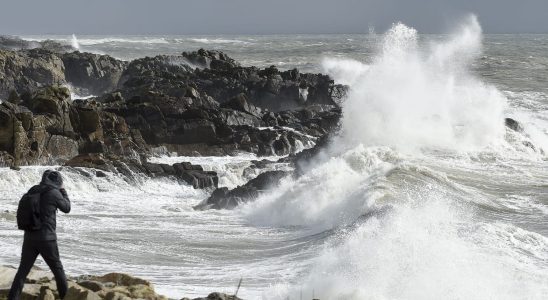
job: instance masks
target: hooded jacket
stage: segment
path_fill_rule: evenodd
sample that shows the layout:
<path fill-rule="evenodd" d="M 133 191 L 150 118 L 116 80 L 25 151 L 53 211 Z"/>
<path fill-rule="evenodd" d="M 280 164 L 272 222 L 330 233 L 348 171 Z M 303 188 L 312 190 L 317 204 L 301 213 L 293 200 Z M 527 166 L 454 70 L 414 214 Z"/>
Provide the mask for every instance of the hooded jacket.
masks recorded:
<path fill-rule="evenodd" d="M 71 208 L 70 201 L 66 192 L 62 187 L 63 185 L 63 181 L 60 173 L 55 171 L 48 171 L 50 170 L 44 172 L 41 183 L 31 188 L 28 193 L 30 194 L 39 193 L 41 194 L 40 203 L 40 217 L 42 222 L 42 226 L 40 230 L 32 231 L 25 231 L 24 236 L 25 240 L 40 241 L 48 241 L 57 239 L 56 230 L 56 213 L 58 209 L 65 213 L 69 213 Z"/>

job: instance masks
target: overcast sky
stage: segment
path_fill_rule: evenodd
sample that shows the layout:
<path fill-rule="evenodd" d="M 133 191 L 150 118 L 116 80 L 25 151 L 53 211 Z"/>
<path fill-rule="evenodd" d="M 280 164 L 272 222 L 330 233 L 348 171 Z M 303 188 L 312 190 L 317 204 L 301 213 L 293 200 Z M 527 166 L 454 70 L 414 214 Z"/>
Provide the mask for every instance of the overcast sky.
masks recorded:
<path fill-rule="evenodd" d="M 468 12 L 476 14 L 486 33 L 548 33 L 548 0 L 0 0 L 0 34 L 206 34 L 344 33 L 365 33 L 371 25 L 382 32 L 394 22 L 401 21 L 425 33 L 443 33 Z"/>

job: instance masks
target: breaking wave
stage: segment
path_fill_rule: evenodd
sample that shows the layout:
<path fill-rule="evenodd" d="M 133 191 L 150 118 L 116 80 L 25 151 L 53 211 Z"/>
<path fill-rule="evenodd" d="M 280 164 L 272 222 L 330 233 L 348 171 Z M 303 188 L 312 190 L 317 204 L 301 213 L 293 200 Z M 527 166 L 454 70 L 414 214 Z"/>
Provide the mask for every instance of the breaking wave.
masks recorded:
<path fill-rule="evenodd" d="M 481 28 L 476 18 L 471 15 L 447 40 L 421 45 L 415 29 L 397 23 L 385 34 L 376 58 L 369 64 L 351 60 L 327 60 L 323 67 L 338 81 L 350 85 L 350 92 L 344 104 L 341 131 L 325 154 L 309 165 L 306 173 L 300 178 L 283 182 L 278 189 L 241 209 L 245 219 L 257 226 L 295 227 L 307 229 L 311 235 L 330 232 L 330 238 L 310 265 L 307 275 L 296 282 L 280 282 L 262 295 L 266 299 L 298 299 L 303 292 L 321 299 L 525 299 L 541 299 L 548 291 L 547 237 L 532 231 L 535 222 L 519 225 L 502 221 L 514 216 L 502 206 L 511 199 L 503 191 L 513 184 L 538 190 L 537 182 L 545 178 L 541 170 L 527 167 L 537 161 L 510 139 L 504 124 L 507 100 L 503 93 L 473 75 L 469 67 L 481 52 Z M 521 182 L 510 174 L 525 165 L 531 178 Z M 521 156 L 506 156 L 509 148 L 526 153 Z M 506 169 L 517 162 L 522 165 Z M 535 211 L 546 217 L 546 211 Z"/>

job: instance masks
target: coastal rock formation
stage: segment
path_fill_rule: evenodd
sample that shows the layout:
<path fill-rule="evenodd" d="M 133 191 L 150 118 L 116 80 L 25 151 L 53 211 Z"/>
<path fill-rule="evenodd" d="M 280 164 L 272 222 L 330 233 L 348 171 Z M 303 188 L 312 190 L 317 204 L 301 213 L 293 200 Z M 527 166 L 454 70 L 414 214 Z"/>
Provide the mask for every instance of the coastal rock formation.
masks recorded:
<path fill-rule="evenodd" d="M 47 50 L 54 52 L 61 53 L 67 52 L 75 50 L 72 46 L 60 43 L 56 41 L 51 40 L 37 41 L 30 41 L 24 40 L 16 36 L 6 36 L 0 35 L 0 49 L 5 50 L 10 50 L 14 51 L 21 50 L 26 50 L 39 48 Z"/>
<path fill-rule="evenodd" d="M 241 300 L 241 298 L 236 297 L 238 296 L 229 295 L 222 293 L 215 292 L 210 294 L 206 297 L 190 299 L 190 298 L 183 298 L 180 300 Z"/>
<path fill-rule="evenodd" d="M 214 209 L 232 209 L 240 204 L 256 199 L 260 194 L 269 188 L 278 184 L 281 179 L 290 175 L 290 172 L 284 171 L 269 171 L 259 175 L 245 184 L 246 185 L 239 186 L 231 190 L 225 187 L 216 189 L 207 200 L 193 208 L 197 210 Z"/>
<path fill-rule="evenodd" d="M 17 95 L 21 95 L 28 92 L 33 92 L 42 87 L 53 85 L 62 85 L 66 84 L 64 71 L 65 71 L 63 62 L 56 54 L 50 51 L 42 49 L 30 49 L 32 50 L 14 51 L 0 50 L 0 99 L 7 100 L 13 92 Z"/>
<path fill-rule="evenodd" d="M 117 86 L 121 76 L 127 65 L 127 63 L 113 58 L 107 55 L 102 55 L 87 53 L 73 52 L 60 55 L 65 67 L 65 75 L 66 81 L 70 83 L 73 87 L 80 89 L 81 94 L 101 95 L 102 93 L 113 91 Z"/>
<path fill-rule="evenodd" d="M 521 124 L 517 121 L 511 118 L 505 118 L 505 126 L 517 132 L 523 132 L 523 128 Z"/>
<path fill-rule="evenodd" d="M 217 188 L 219 179 L 215 171 L 204 171 L 202 167 L 198 165 L 193 165 L 187 162 L 177 163 L 172 165 L 164 164 L 157 164 L 144 161 L 138 158 L 131 159 L 126 157 L 99 153 L 88 153 L 75 156 L 64 164 L 67 167 L 77 168 L 82 167 L 110 172 L 123 174 L 129 180 L 136 180 L 135 176 L 139 174 L 145 175 L 151 177 L 171 177 L 176 179 L 183 183 L 190 185 L 197 189 L 210 188 Z"/>
<path fill-rule="evenodd" d="M 290 176 L 299 177 L 304 173 L 303 168 L 309 165 L 315 159 L 324 155 L 323 151 L 327 146 L 330 139 L 330 135 L 325 135 L 318 139 L 313 147 L 304 150 L 287 156 L 277 161 L 287 163 L 294 167 L 293 171 L 270 171 L 262 173 L 255 178 L 242 185 L 230 190 L 225 187 L 218 188 L 212 192 L 209 198 L 194 207 L 195 210 L 218 209 L 232 209 L 241 204 L 252 201 L 258 198 L 262 193 L 266 193 L 273 188 L 277 187 L 283 179 Z M 264 161 L 254 161 L 255 166 L 263 168 L 272 162 Z"/>
<path fill-rule="evenodd" d="M 269 171 L 259 175 L 245 184 L 230 190 L 225 187 L 218 188 L 212 192 L 209 198 L 193 208 L 197 210 L 218 209 L 232 209 L 243 203 L 249 202 L 254 200 L 264 193 L 279 185 L 282 179 L 289 176 L 298 177 L 303 174 L 303 167 L 308 165 L 314 159 L 322 155 L 322 151 L 328 144 L 330 137 L 328 134 L 319 139 L 313 147 L 304 150 L 287 156 L 278 161 L 288 163 L 294 167 L 294 171 Z M 263 161 L 255 161 L 255 165 L 264 167 L 264 165 L 270 163 Z"/>
<path fill-rule="evenodd" d="M 198 188 L 217 187 L 218 179 L 216 174 L 188 165 L 158 165 L 146 163 L 148 157 L 154 154 L 156 149 L 163 149 L 163 153 L 175 153 L 179 155 L 236 155 L 241 152 L 249 152 L 261 156 L 293 154 L 313 146 L 318 139 L 336 129 L 341 112 L 336 100 L 345 93 L 345 87 L 336 85 L 327 76 L 316 74 L 301 74 L 296 70 L 282 72 L 273 67 L 262 69 L 242 66 L 222 52 L 201 50 L 180 55 L 162 55 L 137 59 L 129 63 L 120 61 L 108 56 L 77 52 L 55 52 L 43 49 L 14 51 L 0 50 L 0 99 L 0 165 L 15 167 L 36 164 L 65 164 L 71 167 L 88 167 L 125 174 L 130 181 L 136 173 L 152 176 L 170 176 Z M 68 84 L 79 91 L 99 95 L 91 99 L 72 100 Z"/>
<path fill-rule="evenodd" d="M 0 156 L 16 165 L 38 164 L 50 162 L 53 157 L 57 160 L 68 159 L 78 154 L 78 143 L 73 139 L 74 133 L 70 120 L 69 105 L 67 100 L 69 96 L 68 90 L 64 88 L 49 87 L 37 91 L 28 97 L 23 106 L 7 102 L 0 104 L 0 152 Z"/>
<path fill-rule="evenodd" d="M 64 300 L 91 300 L 136 299 L 159 300 L 167 299 L 165 296 L 159 295 L 155 292 L 153 285 L 148 281 L 122 273 L 111 273 L 101 276 L 81 276 L 74 278 L 69 278 L 69 288 Z M 50 276 L 37 277 L 36 273 L 47 275 L 49 273 L 36 269 L 27 280 L 22 293 L 22 299 L 31 300 L 54 300 L 59 298 L 54 279 Z M 6 299 L 9 292 L 9 287 L 17 269 L 9 267 L 0 267 L 0 299 Z"/>
<path fill-rule="evenodd" d="M 157 294 L 152 283 L 150 281 L 122 273 L 109 273 L 101 276 L 87 275 L 69 278 L 68 284 L 69 288 L 64 300 L 128 300 L 135 299 L 158 300 L 167 300 L 168 298 L 162 295 Z M 55 282 L 50 273 L 34 267 L 25 284 L 21 297 L 24 300 L 54 300 L 59 298 Z M 9 288 L 17 270 L 12 267 L 0 266 L 0 300 L 8 299 Z M 191 300 L 241 300 L 240 298 L 220 293 L 214 292 L 203 298 L 194 298 Z"/>

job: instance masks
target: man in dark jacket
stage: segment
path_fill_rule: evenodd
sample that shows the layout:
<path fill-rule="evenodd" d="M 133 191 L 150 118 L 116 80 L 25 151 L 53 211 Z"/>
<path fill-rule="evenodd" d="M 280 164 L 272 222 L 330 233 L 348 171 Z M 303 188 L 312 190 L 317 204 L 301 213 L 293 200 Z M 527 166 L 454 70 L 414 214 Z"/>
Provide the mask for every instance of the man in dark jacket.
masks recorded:
<path fill-rule="evenodd" d="M 71 208 L 70 201 L 64 188 L 62 178 L 59 172 L 47 170 L 43 174 L 41 183 L 31 188 L 28 193 L 31 194 L 40 193 L 40 216 L 42 223 L 41 229 L 33 231 L 25 231 L 20 265 L 10 290 L 8 300 L 14 300 L 19 299 L 25 280 L 31 269 L 39 253 L 51 270 L 55 278 L 60 298 L 64 298 L 68 288 L 67 281 L 60 258 L 57 244 L 56 225 L 56 211 L 58 209 L 65 213 L 69 213 Z"/>

